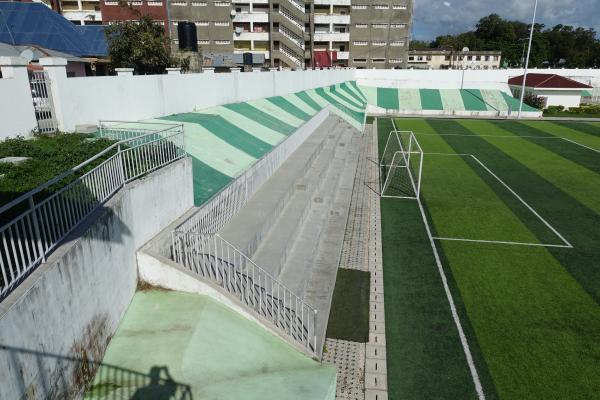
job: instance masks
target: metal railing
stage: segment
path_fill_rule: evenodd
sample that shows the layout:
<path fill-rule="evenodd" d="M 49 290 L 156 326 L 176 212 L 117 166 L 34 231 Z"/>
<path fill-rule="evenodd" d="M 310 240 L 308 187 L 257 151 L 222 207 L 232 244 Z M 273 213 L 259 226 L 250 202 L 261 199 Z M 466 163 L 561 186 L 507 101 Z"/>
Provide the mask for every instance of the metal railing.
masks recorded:
<path fill-rule="evenodd" d="M 280 5 L 279 9 L 279 13 L 284 16 L 287 20 L 298 27 L 305 33 L 305 29 L 304 22 L 300 20 L 284 7 Z"/>
<path fill-rule="evenodd" d="M 279 32 L 293 42 L 303 50 L 305 49 L 305 46 L 304 39 L 298 35 L 288 28 L 280 24 L 279 28 Z"/>
<path fill-rule="evenodd" d="M 280 51 L 289 58 L 297 65 L 302 67 L 302 61 L 299 59 L 297 54 L 291 49 L 287 46 L 280 42 Z"/>
<path fill-rule="evenodd" d="M 16 288 L 20 282 L 56 248 L 60 245 L 61 241 L 94 211 L 122 187 L 127 183 L 137 178 L 185 156 L 183 125 L 170 125 L 125 139 L 115 143 L 93 157 L 17 198 L 0 208 L 0 217 L 11 220 L 0 228 L 0 300 Z M 19 213 L 25 204 L 27 209 Z M 87 170 L 81 176 L 76 175 Z M 97 166 L 91 167 L 101 160 Z"/>
<path fill-rule="evenodd" d="M 317 350 L 316 324 L 317 318 L 317 310 L 310 306 L 292 291 L 255 263 L 242 252 L 219 235 L 206 235 L 202 233 L 174 231 L 172 235 L 172 254 L 174 261 L 183 266 L 188 270 L 211 282 L 227 292 L 234 299 L 245 308 L 251 311 L 301 348 L 309 355 L 319 358 L 321 353 Z"/>
<path fill-rule="evenodd" d="M 52 91 L 50 87 L 51 83 L 47 71 L 32 71 L 29 76 L 30 86 L 38 132 L 43 133 L 53 133 L 57 131 L 58 127 L 52 94 Z"/>
<path fill-rule="evenodd" d="M 297 0 L 289 0 L 289 4 L 290 3 L 299 10 L 303 12 L 304 13 L 306 12 L 305 8 L 305 4 L 303 1 Z"/>

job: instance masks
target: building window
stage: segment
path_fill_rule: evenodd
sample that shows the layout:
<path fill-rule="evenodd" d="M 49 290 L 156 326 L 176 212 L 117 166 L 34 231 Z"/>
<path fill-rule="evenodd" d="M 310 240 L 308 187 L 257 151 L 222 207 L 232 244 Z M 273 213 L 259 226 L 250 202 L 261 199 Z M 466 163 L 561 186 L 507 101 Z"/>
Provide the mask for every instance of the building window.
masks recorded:
<path fill-rule="evenodd" d="M 405 5 L 392 5 L 392 9 L 397 10 L 407 10 L 407 6 Z"/>
<path fill-rule="evenodd" d="M 129 0 L 128 5 L 133 6 L 138 6 L 142 5 L 142 1 L 135 0 L 137 1 L 130 1 Z"/>
<path fill-rule="evenodd" d="M 230 40 L 215 40 L 214 43 L 218 45 L 225 45 L 230 44 Z"/>
<path fill-rule="evenodd" d="M 393 46 L 404 46 L 405 44 L 405 42 L 403 41 L 394 41 L 390 42 L 390 45 Z"/>
<path fill-rule="evenodd" d="M 366 41 L 355 41 L 354 40 L 353 45 L 358 46 L 367 46 L 368 44 L 368 42 Z"/>
<path fill-rule="evenodd" d="M 120 3 L 117 1 L 105 1 L 104 4 L 108 6 L 118 5 Z"/>
<path fill-rule="evenodd" d="M 373 5 L 374 9 L 382 10 L 385 9 L 389 9 L 389 5 L 387 4 L 377 4 Z"/>
<path fill-rule="evenodd" d="M 366 10 L 368 6 L 366 5 L 353 5 L 351 6 L 353 10 Z"/>
<path fill-rule="evenodd" d="M 388 27 L 388 24 L 382 24 L 378 23 L 380 24 L 372 24 L 372 28 L 379 29 L 384 29 Z"/>
<path fill-rule="evenodd" d="M 408 60 L 409 58 L 409 61 L 414 61 L 414 56 L 409 56 Z"/>
<path fill-rule="evenodd" d="M 196 22 L 194 23 L 198 26 L 209 26 L 209 22 L 207 21 L 198 21 L 200 22 Z"/>
<path fill-rule="evenodd" d="M 230 5 L 230 3 L 228 2 L 219 1 L 215 1 L 214 4 L 215 6 L 220 7 L 229 7 Z"/>
<path fill-rule="evenodd" d="M 162 1 L 149 1 L 147 2 L 148 6 L 162 6 Z"/>
<path fill-rule="evenodd" d="M 205 45 L 210 44 L 210 40 L 199 40 L 196 42 L 200 45 Z"/>
<path fill-rule="evenodd" d="M 229 22 L 227 21 L 215 21 L 214 24 L 214 26 L 229 26 Z"/>
<path fill-rule="evenodd" d="M 192 1 L 191 5 L 194 6 L 198 7 L 201 6 L 207 6 L 207 2 Z"/>
<path fill-rule="evenodd" d="M 187 1 L 176 0 L 171 3 L 171 5 L 176 6 L 187 6 Z"/>
<path fill-rule="evenodd" d="M 402 29 L 406 27 L 406 24 L 390 24 L 390 27 L 394 29 Z"/>
<path fill-rule="evenodd" d="M 385 61 L 385 59 L 383 58 L 376 58 L 372 59 L 372 62 L 375 63 L 384 63 Z"/>
<path fill-rule="evenodd" d="M 401 63 L 401 60 L 399 59 L 390 59 L 389 62 L 393 64 L 396 64 Z"/>
<path fill-rule="evenodd" d="M 386 42 L 382 41 L 373 41 L 372 44 L 374 46 L 385 46 L 386 44 Z"/>
<path fill-rule="evenodd" d="M 353 61 L 355 63 L 366 63 L 366 59 L 362 58 L 354 58 Z"/>
<path fill-rule="evenodd" d="M 359 24 L 358 23 L 354 25 L 356 26 L 354 27 L 359 28 L 367 28 L 368 26 L 368 24 L 361 24 L 363 23 Z"/>

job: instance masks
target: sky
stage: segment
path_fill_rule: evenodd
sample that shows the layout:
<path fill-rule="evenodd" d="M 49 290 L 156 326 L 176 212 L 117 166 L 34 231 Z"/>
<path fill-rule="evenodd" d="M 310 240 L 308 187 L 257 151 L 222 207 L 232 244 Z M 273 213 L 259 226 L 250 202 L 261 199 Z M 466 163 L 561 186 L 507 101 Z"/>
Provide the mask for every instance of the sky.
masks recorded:
<path fill-rule="evenodd" d="M 431 40 L 440 35 L 461 33 L 474 29 L 477 21 L 482 17 L 495 12 L 506 19 L 530 22 L 533 15 L 534 0 L 414 0 L 413 39 L 422 40 Z M 538 15 L 535 21 L 551 26 L 558 24 L 571 25 L 594 28 L 600 33 L 600 0 L 538 0 Z"/>

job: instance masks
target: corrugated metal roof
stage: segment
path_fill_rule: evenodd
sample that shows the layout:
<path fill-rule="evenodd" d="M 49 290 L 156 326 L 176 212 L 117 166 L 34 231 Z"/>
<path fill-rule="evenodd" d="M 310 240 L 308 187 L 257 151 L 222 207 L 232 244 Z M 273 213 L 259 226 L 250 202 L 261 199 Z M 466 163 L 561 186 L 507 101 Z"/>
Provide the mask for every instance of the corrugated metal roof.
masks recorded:
<path fill-rule="evenodd" d="M 572 79 L 555 74 L 529 73 L 531 74 L 527 74 L 526 83 L 526 87 L 538 88 L 555 89 L 588 89 L 593 87 L 583 84 Z M 509 85 L 523 85 L 523 75 L 509 79 Z"/>
<path fill-rule="evenodd" d="M 62 16 L 53 11 L 43 4 L 38 3 L 0 2 L 0 42 L 16 45 L 35 45 L 49 49 L 59 51 L 77 56 L 107 56 L 106 42 L 102 45 L 99 32 L 102 27 L 90 30 L 76 26 Z"/>

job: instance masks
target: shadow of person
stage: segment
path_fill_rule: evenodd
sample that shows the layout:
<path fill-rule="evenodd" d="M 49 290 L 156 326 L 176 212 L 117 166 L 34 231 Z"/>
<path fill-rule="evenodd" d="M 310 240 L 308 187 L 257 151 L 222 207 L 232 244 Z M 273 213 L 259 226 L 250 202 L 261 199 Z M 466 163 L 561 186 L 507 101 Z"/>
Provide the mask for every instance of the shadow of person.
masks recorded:
<path fill-rule="evenodd" d="M 169 400 L 174 399 L 177 391 L 177 383 L 172 379 L 166 366 L 161 367 L 157 366 L 153 366 L 149 371 L 150 382 L 147 386 L 137 389 L 130 400 Z M 161 379 L 161 373 L 163 370 L 165 374 L 165 379 Z"/>

